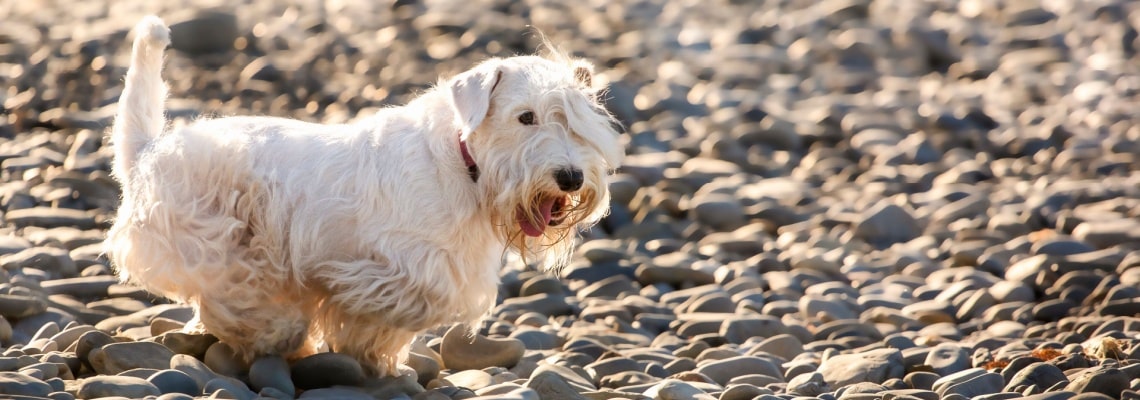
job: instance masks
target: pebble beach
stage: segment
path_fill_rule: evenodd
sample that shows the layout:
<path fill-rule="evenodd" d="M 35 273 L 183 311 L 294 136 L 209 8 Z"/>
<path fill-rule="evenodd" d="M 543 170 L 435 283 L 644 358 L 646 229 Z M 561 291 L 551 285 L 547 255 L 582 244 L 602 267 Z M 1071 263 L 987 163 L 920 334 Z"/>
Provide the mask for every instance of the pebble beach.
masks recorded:
<path fill-rule="evenodd" d="M 1122 0 L 769 0 L 454 0 L 343 1 L 337 0 L 44 1 L 0 1 L 0 399 L 327 399 L 994 400 L 1140 399 L 1140 3 Z M 120 189 L 109 173 L 112 154 L 106 140 L 130 55 L 130 27 L 151 13 L 170 24 L 173 43 L 166 53 L 167 113 L 174 127 L 204 117 L 254 114 L 340 124 L 407 101 L 439 81 L 490 57 L 533 54 L 546 42 L 596 64 L 608 108 L 621 123 L 628 156 L 611 181 L 611 213 L 583 236 L 572 263 L 562 271 L 538 271 L 514 259 L 503 265 L 499 302 L 471 338 L 466 327 L 440 327 L 419 337 L 399 376 L 371 377 L 350 357 L 326 352 L 291 362 L 272 356 L 245 363 L 212 335 L 182 333 L 192 310 L 118 281 L 100 246 L 119 202 Z"/>

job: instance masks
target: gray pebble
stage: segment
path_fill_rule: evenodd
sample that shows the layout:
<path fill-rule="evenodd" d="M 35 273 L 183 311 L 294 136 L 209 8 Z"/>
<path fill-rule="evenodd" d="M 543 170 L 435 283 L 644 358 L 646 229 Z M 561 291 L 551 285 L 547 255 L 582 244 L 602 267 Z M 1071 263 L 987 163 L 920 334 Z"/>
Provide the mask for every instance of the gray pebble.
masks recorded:
<path fill-rule="evenodd" d="M 821 363 L 819 371 L 823 376 L 825 381 L 833 387 L 840 387 L 859 382 L 882 382 L 892 378 L 900 378 L 904 376 L 905 368 L 901 351 L 893 349 L 879 349 L 856 354 L 835 355 Z"/>
<path fill-rule="evenodd" d="M 284 393 L 292 393 L 296 390 L 292 381 L 290 365 L 284 359 L 279 356 L 265 356 L 259 358 L 253 362 L 249 369 L 249 380 L 254 390 L 260 391 L 266 388 L 273 388 L 279 390 Z"/>
<path fill-rule="evenodd" d="M 337 385 L 345 385 L 350 386 L 360 384 L 365 378 L 363 368 L 356 360 L 346 355 L 337 353 L 319 353 L 304 358 L 295 362 L 292 366 L 290 372 L 294 384 L 301 389 L 312 389 L 329 387 Z"/>
<path fill-rule="evenodd" d="M 152 384 L 141 378 L 121 376 L 112 376 L 100 375 L 82 380 L 77 391 L 76 396 L 80 398 L 94 398 L 118 396 L 130 398 L 140 398 L 148 396 L 157 396 L 162 394 L 160 390 Z"/>
<path fill-rule="evenodd" d="M 12 395 L 34 396 L 45 397 L 55 390 L 48 384 L 39 379 L 21 373 L 13 372 L 0 372 L 0 393 Z"/>
<path fill-rule="evenodd" d="M 202 393 L 202 388 L 196 381 L 184 372 L 171 369 L 156 372 L 148 377 L 146 380 L 159 389 L 162 394 L 179 393 L 194 396 Z"/>
<path fill-rule="evenodd" d="M 88 359 L 93 369 L 102 374 L 116 374 L 130 369 L 139 368 L 165 369 L 171 365 L 171 359 L 175 354 L 162 345 L 152 342 L 125 342 L 121 343 L 112 343 L 93 350 L 88 354 Z"/>

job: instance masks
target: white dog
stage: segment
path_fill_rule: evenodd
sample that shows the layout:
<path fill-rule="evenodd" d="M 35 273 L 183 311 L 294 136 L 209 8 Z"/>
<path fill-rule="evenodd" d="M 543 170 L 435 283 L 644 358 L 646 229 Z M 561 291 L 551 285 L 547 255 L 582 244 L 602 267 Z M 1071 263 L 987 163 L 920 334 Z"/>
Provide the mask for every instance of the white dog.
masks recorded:
<path fill-rule="evenodd" d="M 599 220 L 608 211 L 608 176 L 624 155 L 612 118 L 597 101 L 589 65 L 560 56 L 493 59 L 440 84 L 405 106 L 387 109 L 352 125 L 321 125 L 269 117 L 235 117 L 198 121 L 184 128 L 166 132 L 163 110 L 166 88 L 161 76 L 163 54 L 170 33 L 160 19 L 148 16 L 136 28 L 131 61 L 111 138 L 115 155 L 113 174 L 123 185 L 122 205 L 104 246 L 122 279 L 195 307 L 196 319 L 186 328 L 208 330 L 248 359 L 269 353 L 302 358 L 326 344 L 333 350 L 351 355 L 376 374 L 391 374 L 417 332 L 444 324 L 476 321 L 495 303 L 501 258 L 509 249 L 550 268 L 565 264 L 572 250 L 575 232 Z"/>

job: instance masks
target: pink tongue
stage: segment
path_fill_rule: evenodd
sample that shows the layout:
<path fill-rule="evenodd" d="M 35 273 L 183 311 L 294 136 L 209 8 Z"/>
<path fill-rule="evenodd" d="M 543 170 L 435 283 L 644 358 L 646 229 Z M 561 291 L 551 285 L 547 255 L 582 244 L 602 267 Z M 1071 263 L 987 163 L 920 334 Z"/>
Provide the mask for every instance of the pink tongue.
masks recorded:
<path fill-rule="evenodd" d="M 547 225 L 551 220 L 552 209 L 554 202 L 554 198 L 549 199 L 544 199 L 537 209 L 542 213 L 540 220 L 533 224 L 527 216 L 528 210 L 518 209 L 516 218 L 524 234 L 531 237 L 536 237 L 542 235 Z"/>

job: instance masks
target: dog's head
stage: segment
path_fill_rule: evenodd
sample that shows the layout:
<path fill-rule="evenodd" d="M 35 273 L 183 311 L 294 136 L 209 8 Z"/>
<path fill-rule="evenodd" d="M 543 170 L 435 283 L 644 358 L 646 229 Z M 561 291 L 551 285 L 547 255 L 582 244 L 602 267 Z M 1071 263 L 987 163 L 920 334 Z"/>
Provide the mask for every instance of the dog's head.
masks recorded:
<path fill-rule="evenodd" d="M 557 56 L 552 59 L 534 56 L 490 60 L 447 81 L 462 139 L 468 147 L 479 172 L 477 181 L 483 206 L 490 208 L 503 239 L 527 260 L 541 261 L 545 267 L 556 268 L 566 264 L 572 250 L 575 233 L 595 223 L 607 213 L 609 201 L 608 176 L 619 166 L 624 153 L 614 119 L 599 102 L 599 91 L 594 88 L 592 66 L 586 62 Z"/>

